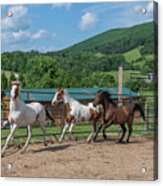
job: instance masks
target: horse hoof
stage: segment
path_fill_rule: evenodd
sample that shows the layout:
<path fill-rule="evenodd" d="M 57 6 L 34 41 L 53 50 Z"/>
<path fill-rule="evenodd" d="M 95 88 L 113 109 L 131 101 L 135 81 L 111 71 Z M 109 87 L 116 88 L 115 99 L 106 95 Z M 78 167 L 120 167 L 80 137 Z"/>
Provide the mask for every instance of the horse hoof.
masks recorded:
<path fill-rule="evenodd" d="M 122 144 L 123 143 L 122 140 L 117 140 L 116 143 Z"/>
<path fill-rule="evenodd" d="M 16 147 L 19 149 L 23 148 L 22 147 L 22 145 L 20 144 Z"/>
<path fill-rule="evenodd" d="M 25 150 L 23 150 L 19 153 L 24 154 L 25 152 Z"/>
<path fill-rule="evenodd" d="M 51 144 L 54 144 L 54 141 L 51 141 Z"/>
<path fill-rule="evenodd" d="M 126 143 L 129 143 L 129 140 L 126 140 Z"/>
<path fill-rule="evenodd" d="M 96 139 L 94 137 L 93 142 L 96 142 Z"/>
<path fill-rule="evenodd" d="M 91 140 L 89 139 L 85 141 L 88 143 L 91 143 Z"/>
<path fill-rule="evenodd" d="M 47 142 L 44 142 L 44 146 L 48 146 Z"/>
<path fill-rule="evenodd" d="M 2 153 L 1 156 L 1 158 L 4 157 L 4 153 Z"/>
<path fill-rule="evenodd" d="M 103 136 L 104 140 L 107 140 L 107 136 L 105 135 Z"/>

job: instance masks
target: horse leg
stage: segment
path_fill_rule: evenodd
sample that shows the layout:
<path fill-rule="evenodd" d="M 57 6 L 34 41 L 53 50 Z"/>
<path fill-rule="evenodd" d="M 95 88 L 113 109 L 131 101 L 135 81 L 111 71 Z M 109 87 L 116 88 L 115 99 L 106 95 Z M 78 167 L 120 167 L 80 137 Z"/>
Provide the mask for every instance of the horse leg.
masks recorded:
<path fill-rule="evenodd" d="M 14 139 L 14 134 L 11 138 L 11 143 L 12 141 L 13 145 L 15 144 Z M 14 125 L 10 124 L 10 131 L 12 131 L 13 126 Z"/>
<path fill-rule="evenodd" d="M 45 122 L 40 122 L 39 125 L 40 123 L 40 127 L 42 131 L 43 135 L 44 146 L 47 146 L 46 138 L 45 125 L 44 127 Z"/>
<path fill-rule="evenodd" d="M 102 130 L 103 134 L 103 138 L 106 140 L 107 139 L 106 130 L 107 128 L 111 126 L 112 122 L 111 120 L 110 122 L 105 125 L 104 126 Z"/>
<path fill-rule="evenodd" d="M 73 124 L 72 122 L 69 128 L 70 140 L 73 136 L 74 138 L 72 131 L 74 126 L 74 122 Z"/>
<path fill-rule="evenodd" d="M 62 142 L 64 136 L 66 131 L 69 126 L 70 125 L 66 122 L 64 127 L 62 131 L 62 133 L 59 139 L 59 142 Z"/>
<path fill-rule="evenodd" d="M 28 130 L 28 136 L 25 144 L 22 150 L 22 152 L 23 154 L 26 150 L 29 142 L 31 138 L 32 132 L 32 126 L 30 125 L 27 126 Z"/>
<path fill-rule="evenodd" d="M 120 126 L 122 130 L 122 135 L 120 139 L 119 138 L 118 142 L 121 143 L 125 135 L 126 131 L 126 129 L 125 124 L 124 124 L 120 125 Z"/>
<path fill-rule="evenodd" d="M 129 129 L 128 133 L 128 137 L 127 138 L 126 143 L 129 143 L 129 141 L 132 131 L 132 123 L 128 123 L 128 129 Z"/>
<path fill-rule="evenodd" d="M 8 136 L 5 144 L 2 150 L 1 155 L 3 155 L 8 145 L 8 144 L 14 135 L 16 131 L 17 127 L 18 128 L 17 124 L 13 124 L 13 126 L 11 130 L 9 135 Z"/>
<path fill-rule="evenodd" d="M 96 121 L 94 121 L 93 124 L 93 129 L 89 136 L 88 136 L 86 141 L 89 143 L 92 139 L 93 135 L 94 136 L 96 132 Z"/>
<path fill-rule="evenodd" d="M 101 130 L 103 126 L 104 125 L 100 125 L 98 129 L 95 134 L 94 139 L 93 137 L 93 141 L 96 141 L 96 139 L 98 136 L 98 134 Z"/>

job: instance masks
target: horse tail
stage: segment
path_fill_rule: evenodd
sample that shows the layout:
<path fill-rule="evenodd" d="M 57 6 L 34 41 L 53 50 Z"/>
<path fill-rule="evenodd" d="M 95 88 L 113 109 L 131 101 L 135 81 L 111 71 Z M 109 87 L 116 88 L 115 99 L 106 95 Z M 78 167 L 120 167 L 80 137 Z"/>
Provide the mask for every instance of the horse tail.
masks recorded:
<path fill-rule="evenodd" d="M 53 117 L 49 114 L 48 110 L 45 108 L 45 112 L 48 119 L 49 118 L 53 123 L 54 121 Z"/>
<path fill-rule="evenodd" d="M 145 122 L 145 115 L 143 110 L 140 105 L 141 104 L 136 103 L 133 108 L 133 112 L 138 111 L 140 112 L 143 119 Z"/>

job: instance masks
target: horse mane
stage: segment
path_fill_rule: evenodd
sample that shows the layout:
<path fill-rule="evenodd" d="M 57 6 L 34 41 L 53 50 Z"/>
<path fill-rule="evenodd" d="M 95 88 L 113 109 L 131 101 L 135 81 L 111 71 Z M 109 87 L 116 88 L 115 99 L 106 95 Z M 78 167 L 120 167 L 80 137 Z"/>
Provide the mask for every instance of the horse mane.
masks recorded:
<path fill-rule="evenodd" d="M 72 101 L 79 102 L 73 98 L 69 93 L 67 89 L 64 89 L 64 94 L 67 98 L 68 96 L 68 100 L 71 102 Z"/>
<path fill-rule="evenodd" d="M 113 106 L 117 107 L 117 103 L 111 98 L 111 94 L 107 91 L 103 91 L 103 93 L 107 99 Z"/>

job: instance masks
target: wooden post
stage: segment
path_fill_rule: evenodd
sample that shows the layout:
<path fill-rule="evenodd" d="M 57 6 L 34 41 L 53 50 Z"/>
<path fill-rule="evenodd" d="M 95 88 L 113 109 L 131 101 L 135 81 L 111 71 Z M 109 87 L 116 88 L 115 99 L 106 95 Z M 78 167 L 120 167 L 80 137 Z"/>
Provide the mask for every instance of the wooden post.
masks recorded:
<path fill-rule="evenodd" d="M 118 73 L 118 104 L 121 105 L 122 105 L 122 95 L 123 91 L 122 93 L 123 87 L 123 67 L 121 66 L 119 66 Z"/>

